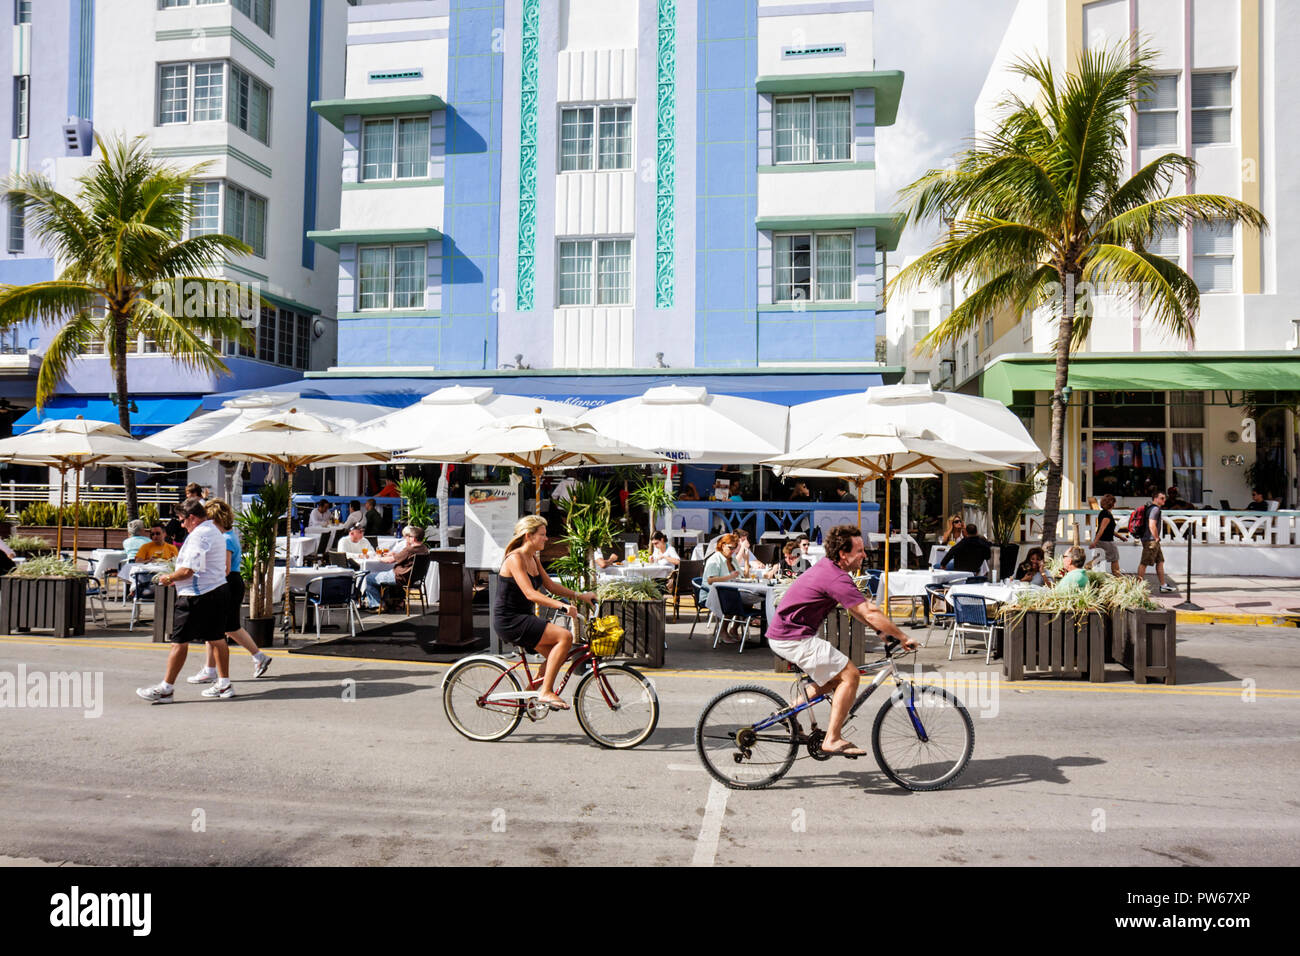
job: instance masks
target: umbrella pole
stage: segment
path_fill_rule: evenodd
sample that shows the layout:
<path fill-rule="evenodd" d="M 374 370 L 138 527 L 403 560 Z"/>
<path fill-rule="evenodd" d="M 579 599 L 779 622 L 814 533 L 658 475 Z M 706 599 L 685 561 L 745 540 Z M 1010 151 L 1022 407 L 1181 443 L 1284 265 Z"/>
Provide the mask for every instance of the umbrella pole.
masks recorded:
<path fill-rule="evenodd" d="M 65 504 L 65 488 L 66 465 L 59 468 L 60 487 L 59 506 L 57 520 L 56 543 L 56 553 L 61 555 L 62 549 L 63 512 Z"/>
<path fill-rule="evenodd" d="M 544 467 L 539 465 L 529 467 L 533 475 L 534 485 L 534 515 L 540 515 L 541 507 L 541 492 Z"/>
<path fill-rule="evenodd" d="M 888 613 L 888 590 L 889 568 L 890 528 L 891 488 L 892 480 L 892 474 L 887 472 L 885 476 L 886 484 L 886 507 L 884 553 L 883 586 L 883 596 L 882 609 L 887 616 Z"/>
<path fill-rule="evenodd" d="M 857 505 L 857 524 L 861 532 L 862 524 L 862 482 L 855 478 L 854 481 Z"/>
<path fill-rule="evenodd" d="M 81 467 L 74 467 L 75 492 L 74 493 L 74 524 L 72 558 L 75 567 L 78 550 L 79 516 L 80 490 L 80 485 Z"/>
<path fill-rule="evenodd" d="M 286 555 L 282 614 L 284 625 L 286 646 L 288 642 L 288 635 L 292 632 L 294 608 L 290 596 L 290 572 L 292 568 L 292 545 L 293 481 L 294 467 L 286 464 L 286 470 L 289 494 L 286 518 Z"/>

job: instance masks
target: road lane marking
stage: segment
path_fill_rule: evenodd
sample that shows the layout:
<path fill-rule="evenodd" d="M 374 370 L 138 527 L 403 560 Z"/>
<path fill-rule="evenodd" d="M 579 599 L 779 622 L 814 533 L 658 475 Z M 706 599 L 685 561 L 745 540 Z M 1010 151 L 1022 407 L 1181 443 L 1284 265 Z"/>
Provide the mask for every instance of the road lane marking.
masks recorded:
<path fill-rule="evenodd" d="M 729 789 L 716 780 L 712 780 L 705 807 L 705 813 L 691 866 L 713 866 L 729 793 Z"/>

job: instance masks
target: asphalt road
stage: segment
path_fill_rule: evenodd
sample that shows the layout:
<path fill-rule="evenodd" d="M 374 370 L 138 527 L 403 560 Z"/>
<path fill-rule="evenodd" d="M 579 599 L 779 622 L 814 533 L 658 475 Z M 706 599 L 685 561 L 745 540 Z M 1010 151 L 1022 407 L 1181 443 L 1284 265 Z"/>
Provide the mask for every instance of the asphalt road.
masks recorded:
<path fill-rule="evenodd" d="M 936 793 L 908 793 L 889 782 L 871 760 L 798 761 L 786 779 L 766 792 L 731 792 L 712 784 L 692 749 L 692 727 L 705 701 L 728 685 L 758 678 L 779 691 L 789 684 L 768 673 L 651 672 L 663 706 L 659 729 L 647 744 L 630 752 L 602 751 L 583 737 L 572 714 L 555 714 L 496 745 L 466 741 L 447 724 L 437 692 L 445 667 L 277 655 L 269 676 L 253 682 L 245 655 L 235 654 L 238 698 L 207 701 L 183 683 L 173 704 L 149 706 L 133 690 L 158 679 L 162 649 L 142 642 L 0 638 L 0 676 L 77 670 L 103 673 L 102 716 L 88 718 L 82 709 L 0 706 L 0 857 L 99 865 L 716 864 L 826 863 L 1156 865 L 1300 864 L 1300 670 L 1293 628 L 1180 628 L 1180 687 L 1136 686 L 1115 671 L 1105 685 L 1040 681 L 990 684 L 982 659 L 950 664 L 976 719 L 975 757 L 956 786 Z M 865 727 L 854 736 L 869 748 Z M 931 647 L 926 664 L 943 656 Z"/>

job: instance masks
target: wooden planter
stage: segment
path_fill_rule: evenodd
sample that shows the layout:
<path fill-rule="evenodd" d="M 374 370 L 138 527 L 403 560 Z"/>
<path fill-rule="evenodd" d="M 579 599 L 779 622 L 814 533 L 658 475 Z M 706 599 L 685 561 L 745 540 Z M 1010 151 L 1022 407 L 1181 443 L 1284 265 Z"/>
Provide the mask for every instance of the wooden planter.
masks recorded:
<path fill-rule="evenodd" d="M 1030 611 L 1017 619 L 1009 617 L 1003 644 L 1003 671 L 1008 680 L 1022 680 L 1027 676 L 1052 676 L 1101 682 L 1105 680 L 1104 661 L 1110 636 L 1111 619 L 1096 612 L 1082 615 Z"/>
<path fill-rule="evenodd" d="M 4 633 L 10 634 L 35 629 L 51 629 L 55 638 L 85 635 L 85 611 L 88 576 L 21 578 L 12 574 L 0 577 L 0 612 L 3 616 Z"/>
<path fill-rule="evenodd" d="M 655 601 L 604 601 L 599 604 L 598 616 L 614 615 L 618 617 L 624 633 L 617 657 L 642 666 L 659 668 L 663 666 L 665 641 L 666 605 L 663 600 Z"/>
<path fill-rule="evenodd" d="M 1110 642 L 1108 658 L 1132 672 L 1135 683 L 1146 683 L 1157 680 L 1169 685 L 1176 684 L 1176 613 L 1172 610 L 1151 611 L 1130 609 L 1117 611 L 1112 615 L 1112 638 Z"/>
<path fill-rule="evenodd" d="M 96 549 L 119 549 L 129 535 L 125 528 L 88 527 L 83 525 L 77 531 L 77 542 L 79 550 L 84 551 Z M 52 552 L 56 541 L 58 526 L 20 525 L 17 533 L 44 538 L 51 543 L 47 553 Z M 73 526 L 70 522 L 63 526 L 63 548 L 70 550 L 72 546 Z"/>
<path fill-rule="evenodd" d="M 820 636 L 846 655 L 851 663 L 859 666 L 866 663 L 868 643 L 874 648 L 880 643 L 873 631 L 869 637 L 866 627 L 841 608 L 834 613 L 828 616 L 823 623 Z M 790 673 L 794 671 L 794 665 L 773 654 L 776 673 Z"/>

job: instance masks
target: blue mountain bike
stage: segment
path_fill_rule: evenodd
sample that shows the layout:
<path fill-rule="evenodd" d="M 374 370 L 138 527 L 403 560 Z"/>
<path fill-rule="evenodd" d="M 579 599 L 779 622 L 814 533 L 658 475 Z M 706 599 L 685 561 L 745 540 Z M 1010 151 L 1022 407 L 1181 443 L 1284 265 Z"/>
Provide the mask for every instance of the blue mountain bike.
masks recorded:
<path fill-rule="evenodd" d="M 824 694 L 808 700 L 806 690 L 813 682 L 801 673 L 791 696 L 803 702 L 793 706 L 771 689 L 757 685 L 741 685 L 721 692 L 706 705 L 695 728 L 695 747 L 707 771 L 730 789 L 755 790 L 770 787 L 790 770 L 801 746 L 813 760 L 826 760 L 834 756 L 820 749 L 826 732 L 818 726 L 812 707 L 830 698 Z M 935 791 L 952 783 L 965 769 L 973 753 L 974 729 L 970 714 L 959 699 L 942 688 L 915 684 L 900 674 L 895 662 L 896 641 L 889 641 L 883 659 L 858 668 L 861 674 L 877 673 L 855 701 L 845 722 L 845 736 L 864 703 L 889 678 L 896 686 L 875 717 L 871 735 L 873 752 L 880 768 L 894 783 L 911 791 Z M 805 733 L 798 715 L 807 711 L 810 727 Z"/>

